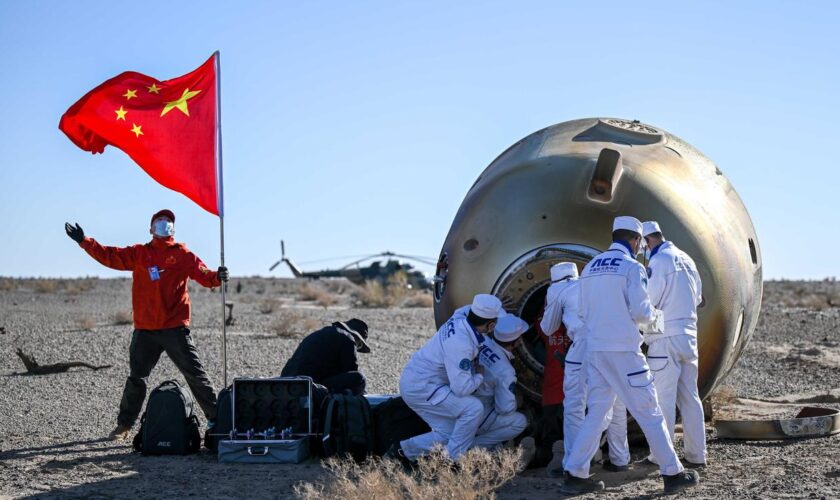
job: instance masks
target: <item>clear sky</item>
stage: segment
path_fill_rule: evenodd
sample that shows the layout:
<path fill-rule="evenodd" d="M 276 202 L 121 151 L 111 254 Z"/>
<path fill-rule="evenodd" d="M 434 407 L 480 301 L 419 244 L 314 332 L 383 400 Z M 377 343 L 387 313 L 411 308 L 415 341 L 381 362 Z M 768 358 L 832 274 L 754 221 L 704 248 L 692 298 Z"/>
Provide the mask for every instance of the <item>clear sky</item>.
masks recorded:
<path fill-rule="evenodd" d="M 148 217 L 159 208 L 170 207 L 177 215 L 177 236 L 214 268 L 219 262 L 218 219 L 176 193 L 159 186 L 117 148 L 95 156 L 78 149 L 56 128 L 61 114 L 88 90 L 124 70 L 134 70 L 164 80 L 195 70 L 216 50 L 221 50 L 226 219 L 226 262 L 234 275 L 267 275 L 284 238 L 289 256 L 301 261 L 387 250 L 436 257 L 462 198 L 483 168 L 511 144 L 542 127 L 576 118 L 603 116 L 637 119 L 668 130 L 696 146 L 720 166 L 743 198 L 757 229 L 767 278 L 820 278 L 840 275 L 838 226 L 840 78 L 840 5 L 836 2 L 491 2 L 232 2 L 4 1 L 0 1 L 0 173 L 4 244 L 0 246 L 0 276 L 118 276 L 86 256 L 63 232 L 64 221 L 79 222 L 88 234 L 109 245 L 127 245 L 148 240 Z"/>

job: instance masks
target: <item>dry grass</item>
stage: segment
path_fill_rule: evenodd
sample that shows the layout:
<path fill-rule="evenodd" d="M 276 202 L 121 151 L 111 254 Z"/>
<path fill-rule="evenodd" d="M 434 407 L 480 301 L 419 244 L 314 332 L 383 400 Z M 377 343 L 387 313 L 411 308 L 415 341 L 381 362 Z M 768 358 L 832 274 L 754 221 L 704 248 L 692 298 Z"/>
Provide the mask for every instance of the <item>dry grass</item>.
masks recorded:
<path fill-rule="evenodd" d="M 380 282 L 372 280 L 367 282 L 355 292 L 356 297 L 361 306 L 366 307 L 432 307 L 432 297 L 428 293 L 420 291 L 414 291 L 409 287 L 406 275 L 400 272 L 391 276 L 385 286 Z"/>
<path fill-rule="evenodd" d="M 10 278 L 0 278 L 0 291 L 13 291 L 18 288 L 19 284 L 18 280 Z"/>
<path fill-rule="evenodd" d="M 122 325 L 131 324 L 133 321 L 132 311 L 128 310 L 120 310 L 115 313 L 114 318 L 114 324 L 118 325 Z"/>
<path fill-rule="evenodd" d="M 46 279 L 38 279 L 33 282 L 33 287 L 36 292 L 41 293 L 53 293 L 57 291 L 58 287 L 58 281 L 54 280 Z"/>
<path fill-rule="evenodd" d="M 260 313 L 265 314 L 270 314 L 280 307 L 281 303 L 278 299 L 267 299 L 260 303 L 258 308 Z"/>
<path fill-rule="evenodd" d="M 433 307 L 434 301 L 433 297 L 431 293 L 421 292 L 416 292 L 411 294 L 403 301 L 402 306 L 412 308 L 429 308 Z"/>
<path fill-rule="evenodd" d="M 481 449 L 472 449 L 459 460 L 460 471 L 455 473 L 440 453 L 420 459 L 417 470 L 412 474 L 405 473 L 399 464 L 391 460 L 371 459 L 360 465 L 349 459 L 343 460 L 332 458 L 324 462 L 332 477 L 325 484 L 299 483 L 293 488 L 299 497 L 309 500 L 325 498 L 339 498 L 349 500 L 394 500 L 408 498 L 422 500 L 453 499 L 495 499 L 495 491 L 516 475 L 520 453 L 518 449 L 505 449 L 491 453 Z"/>
<path fill-rule="evenodd" d="M 95 321 L 89 317 L 83 317 L 78 319 L 78 324 L 81 329 L 86 330 L 91 330 L 97 326 Z"/>
<path fill-rule="evenodd" d="M 278 318 L 270 325 L 270 330 L 279 337 L 290 338 L 300 337 L 315 330 L 321 325 L 319 321 L 314 318 L 304 316 L 298 311 L 291 309 L 281 309 L 278 314 Z"/>
<path fill-rule="evenodd" d="M 66 281 L 62 280 L 61 285 L 67 293 L 75 295 L 87 292 L 95 288 L 96 284 L 96 279 L 82 279 L 80 280 L 72 280 Z"/>
<path fill-rule="evenodd" d="M 329 290 L 319 283 L 308 282 L 301 285 L 298 290 L 298 295 L 302 301 L 313 301 L 320 306 L 326 308 L 339 302 L 338 297 L 332 294 Z"/>

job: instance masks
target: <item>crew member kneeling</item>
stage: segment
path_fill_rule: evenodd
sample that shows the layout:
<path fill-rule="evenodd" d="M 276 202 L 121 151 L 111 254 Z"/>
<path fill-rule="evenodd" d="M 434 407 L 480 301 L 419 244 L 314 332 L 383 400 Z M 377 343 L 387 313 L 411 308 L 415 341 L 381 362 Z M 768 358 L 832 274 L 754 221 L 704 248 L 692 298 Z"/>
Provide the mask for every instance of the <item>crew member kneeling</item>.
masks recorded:
<path fill-rule="evenodd" d="M 431 428 L 431 432 L 403 441 L 389 450 L 388 456 L 405 461 L 412 461 L 428 452 L 437 445 L 444 445 L 450 460 L 456 460 L 473 445 L 484 411 L 481 401 L 473 394 L 484 381 L 483 368 L 477 361 L 479 347 L 494 328 L 499 317 L 505 315 L 501 302 L 494 296 L 486 294 L 476 295 L 465 316 L 463 308 L 458 310 L 409 360 L 400 377 L 400 393 L 405 403 L 419 415 Z"/>
<path fill-rule="evenodd" d="M 474 446 L 492 449 L 508 440 L 515 438 L 524 431 L 528 424 L 527 418 L 523 413 L 517 412 L 516 386 L 517 380 L 516 373 L 511 363 L 513 352 L 519 342 L 520 337 L 528 330 L 528 324 L 517 316 L 508 315 L 499 319 L 491 337 L 486 338 L 479 348 L 479 362 L 484 369 L 484 381 L 475 393 L 484 406 L 484 415 L 477 431 Z"/>
<path fill-rule="evenodd" d="M 330 393 L 342 393 L 348 391 L 355 395 L 365 394 L 366 378 L 359 370 L 356 353 L 370 353 L 370 348 L 366 342 L 368 334 L 368 326 L 364 321 L 354 318 L 346 322 L 336 322 L 310 334 L 303 339 L 281 372 L 281 376 L 310 376 L 315 383 L 325 386 Z"/>

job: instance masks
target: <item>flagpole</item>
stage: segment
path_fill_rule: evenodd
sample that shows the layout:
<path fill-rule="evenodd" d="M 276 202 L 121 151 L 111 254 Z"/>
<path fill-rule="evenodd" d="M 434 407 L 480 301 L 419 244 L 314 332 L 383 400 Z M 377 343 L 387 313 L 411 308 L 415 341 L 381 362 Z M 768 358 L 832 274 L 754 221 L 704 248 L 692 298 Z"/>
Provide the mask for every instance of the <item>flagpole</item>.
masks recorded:
<path fill-rule="evenodd" d="M 215 124 L 215 149 L 217 192 L 217 198 L 220 226 L 220 265 L 225 266 L 224 253 L 224 200 L 223 177 L 222 148 L 221 121 L 221 85 L 220 62 L 220 51 L 215 51 L 214 56 L 216 91 Z M 224 386 L 222 387 L 227 387 L 227 349 L 225 309 L 226 311 L 226 283 L 222 281 L 221 286 L 222 334 L 223 374 Z"/>

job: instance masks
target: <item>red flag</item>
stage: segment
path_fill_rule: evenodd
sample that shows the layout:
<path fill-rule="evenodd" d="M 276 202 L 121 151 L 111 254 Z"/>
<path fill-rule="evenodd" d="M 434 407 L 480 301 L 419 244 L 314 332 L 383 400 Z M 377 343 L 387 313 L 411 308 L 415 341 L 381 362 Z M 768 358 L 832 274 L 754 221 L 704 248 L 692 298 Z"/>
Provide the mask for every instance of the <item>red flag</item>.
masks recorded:
<path fill-rule="evenodd" d="M 59 127 L 80 149 L 101 154 L 108 144 L 124 151 L 155 180 L 164 186 L 183 194 L 211 213 L 219 216 L 216 170 L 216 127 L 217 111 L 215 54 L 196 70 L 183 76 L 163 81 L 135 72 L 125 72 L 101 84 L 72 105 L 61 118 Z"/>

